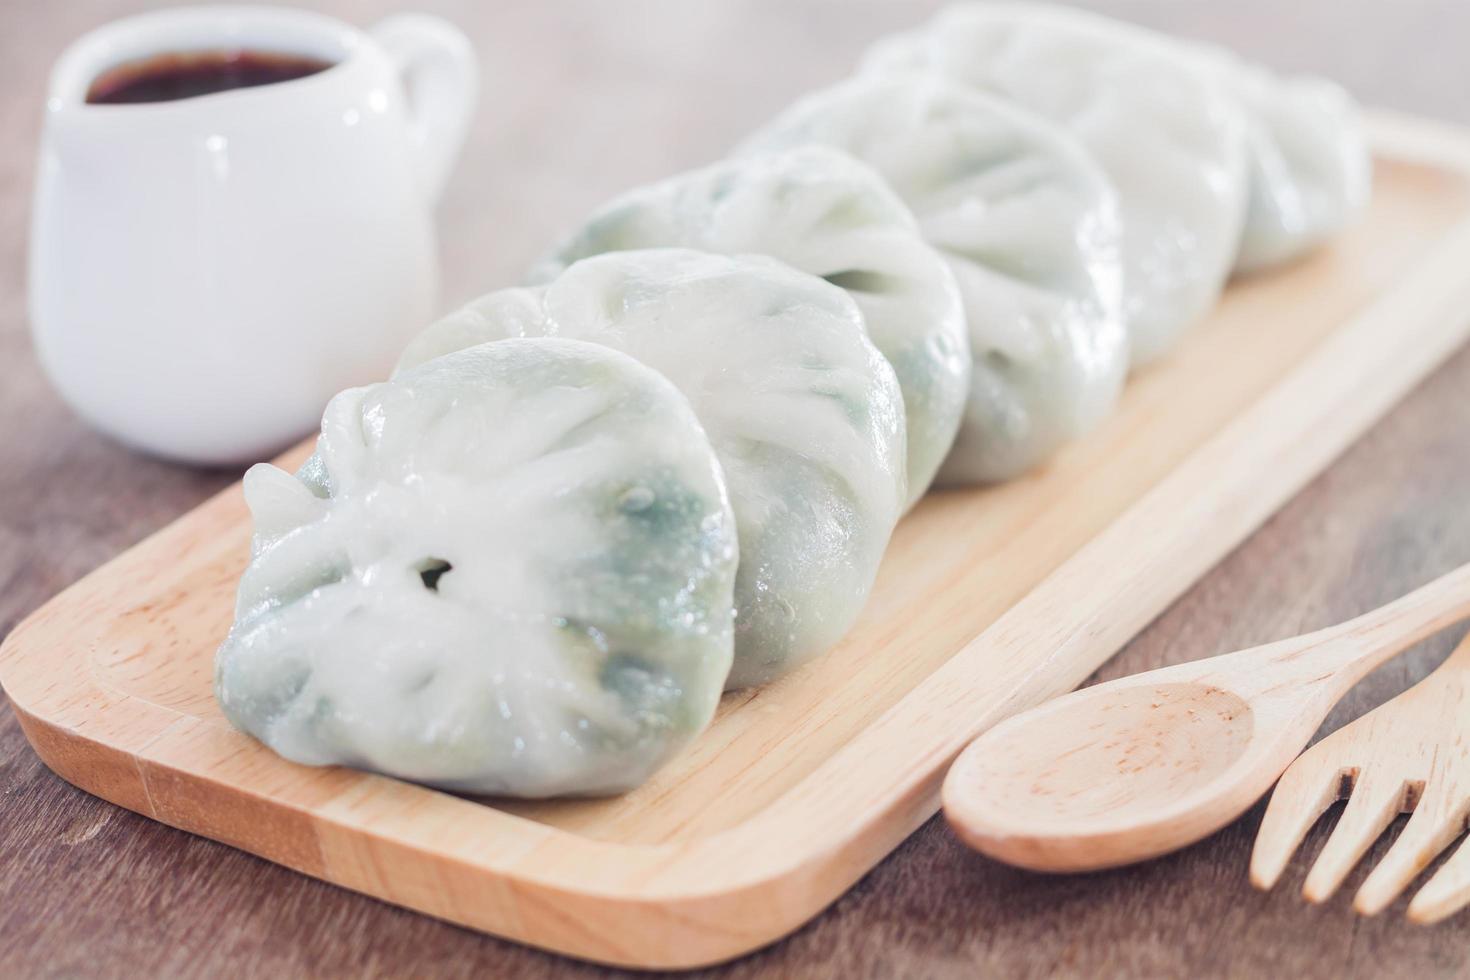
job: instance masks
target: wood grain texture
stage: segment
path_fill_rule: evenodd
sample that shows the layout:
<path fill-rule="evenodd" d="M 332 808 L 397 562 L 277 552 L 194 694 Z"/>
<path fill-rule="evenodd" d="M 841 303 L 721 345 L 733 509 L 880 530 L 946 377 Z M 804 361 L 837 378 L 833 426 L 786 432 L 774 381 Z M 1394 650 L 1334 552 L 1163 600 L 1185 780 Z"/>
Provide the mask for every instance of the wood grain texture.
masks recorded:
<path fill-rule="evenodd" d="M 922 16 L 927 3 L 580 3 L 551 5 L 424 4 L 466 25 L 486 56 L 485 108 L 442 215 L 447 304 L 510 279 L 560 227 L 617 189 L 708 159 L 799 91 L 836 78 L 869 38 Z M 1461 919 L 1432 930 L 1408 929 L 1394 915 L 1359 923 L 1340 899 L 1311 911 L 1287 888 L 1263 897 L 1250 892 L 1244 872 L 1255 815 L 1197 847 L 1143 868 L 1083 878 L 1043 878 L 1005 870 L 963 850 L 934 820 L 807 930 L 720 973 L 798 976 L 1133 974 L 1462 975 L 1470 963 Z M 51 777 L 25 745 L 9 712 L 0 712 L 0 967 L 20 975 L 236 974 L 241 975 L 598 975 L 600 971 L 498 942 L 338 890 L 108 806 Z M 1251 644 L 1345 618 L 1463 561 L 1470 552 L 1470 458 L 1465 437 L 1470 357 L 1462 354 L 1106 668 L 1106 676 Z M 8 423 L 0 458 L 0 631 L 62 587 L 238 475 L 193 473 L 136 458 L 80 428 L 39 379 L 25 334 L 22 258 L 33 148 L 45 67 L 71 35 L 137 4 L 105 2 L 0 5 L 0 414 Z M 1121 0 L 1096 6 L 1188 33 L 1217 38 L 1279 65 L 1329 70 L 1374 102 L 1470 120 L 1460 43 L 1470 16 L 1455 0 L 1398 3 L 1306 1 L 1281 14 L 1274 0 L 1213 4 Z M 1402 689 L 1449 650 L 1446 636 L 1370 678 L 1328 723 L 1339 723 Z M 366 23 L 388 3 L 352 4 L 350 16 Z"/>
<path fill-rule="evenodd" d="M 1470 640 L 1468 636 L 1430 676 L 1361 718 L 1329 734 L 1291 764 L 1272 793 L 1252 852 L 1251 879 L 1258 888 L 1271 888 L 1307 830 L 1340 797 L 1349 804 L 1305 880 L 1303 895 L 1318 903 L 1328 900 L 1366 851 L 1401 812 L 1412 813 L 1403 833 L 1358 889 L 1353 907 L 1366 916 L 1380 913 L 1440 853 L 1464 832 L 1470 807 L 1470 740 L 1464 736 L 1470 704 Z M 1409 902 L 1408 915 L 1414 921 L 1433 924 L 1470 905 L 1470 848 L 1460 848 Z"/>

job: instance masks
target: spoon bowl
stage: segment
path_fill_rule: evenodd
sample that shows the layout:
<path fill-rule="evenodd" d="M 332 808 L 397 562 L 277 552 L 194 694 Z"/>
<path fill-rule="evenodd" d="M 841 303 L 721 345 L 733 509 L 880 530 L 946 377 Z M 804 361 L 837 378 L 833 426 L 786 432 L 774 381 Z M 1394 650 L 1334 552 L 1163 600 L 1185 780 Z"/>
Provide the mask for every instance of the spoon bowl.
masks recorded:
<path fill-rule="evenodd" d="M 1158 846 L 1168 847 L 1181 826 L 1193 828 L 1187 812 L 1211 805 L 1211 789 L 1246 757 L 1255 740 L 1256 717 L 1249 701 L 1232 691 L 1206 682 L 1184 680 L 1143 685 L 1102 686 L 1085 690 L 1001 723 L 983 739 L 983 751 L 967 751 L 956 763 L 945 785 L 944 808 L 956 832 L 974 847 L 1011 864 L 1043 871 L 1095 870 L 1131 861 L 1126 838 L 1142 831 Z"/>

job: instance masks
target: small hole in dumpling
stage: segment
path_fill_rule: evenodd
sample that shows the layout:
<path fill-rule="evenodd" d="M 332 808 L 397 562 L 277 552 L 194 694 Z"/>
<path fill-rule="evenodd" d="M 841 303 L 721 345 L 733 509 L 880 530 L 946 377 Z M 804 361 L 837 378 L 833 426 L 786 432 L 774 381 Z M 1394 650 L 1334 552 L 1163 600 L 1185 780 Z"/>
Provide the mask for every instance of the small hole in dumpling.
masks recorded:
<path fill-rule="evenodd" d="M 995 373 L 1004 374 L 1010 371 L 1013 366 L 1013 359 L 1001 351 L 991 350 L 984 353 L 983 360 L 986 367 Z"/>
<path fill-rule="evenodd" d="M 452 564 L 442 559 L 430 557 L 422 560 L 414 566 L 424 585 L 429 591 L 438 591 L 438 583 L 444 574 L 452 570 Z"/>
<path fill-rule="evenodd" d="M 656 502 L 656 495 L 652 489 L 645 486 L 633 486 L 625 491 L 618 499 L 618 506 L 624 513 L 635 514 L 646 510 Z"/>
<path fill-rule="evenodd" d="M 829 283 L 851 292 L 870 293 L 884 293 L 898 291 L 901 286 L 896 277 L 875 271 L 856 269 L 851 269 L 833 273 L 822 277 Z"/>
<path fill-rule="evenodd" d="M 415 694 L 424 691 L 433 683 L 437 675 L 437 671 L 433 669 L 426 669 L 410 679 L 405 688 L 405 694 Z"/>

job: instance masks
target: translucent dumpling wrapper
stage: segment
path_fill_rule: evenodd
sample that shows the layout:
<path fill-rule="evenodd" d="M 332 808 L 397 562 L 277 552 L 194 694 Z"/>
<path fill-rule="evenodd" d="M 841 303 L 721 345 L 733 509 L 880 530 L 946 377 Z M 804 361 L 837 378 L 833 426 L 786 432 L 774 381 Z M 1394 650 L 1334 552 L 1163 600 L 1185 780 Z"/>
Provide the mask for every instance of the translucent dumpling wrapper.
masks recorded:
<path fill-rule="evenodd" d="M 611 251 L 678 245 L 723 254 L 765 254 L 847 289 L 863 313 L 870 339 L 893 367 L 903 396 L 907 421 L 907 470 L 910 504 L 924 493 L 954 441 L 969 391 L 970 361 L 960 294 L 945 260 L 925 242 L 912 214 L 877 173 L 845 153 L 824 147 L 808 147 L 786 152 L 731 159 L 634 190 L 606 204 L 531 273 L 532 282 L 547 282 L 576 260 Z"/>
<path fill-rule="evenodd" d="M 1184 45 L 1184 57 L 1196 57 L 1219 77 L 1223 87 L 1240 105 L 1246 122 L 1249 175 L 1249 200 L 1245 223 L 1235 261 L 1235 271 L 1246 272 L 1277 266 L 1300 257 L 1345 229 L 1365 209 L 1371 190 L 1371 157 L 1358 107 L 1350 95 L 1334 82 L 1310 76 L 1280 76 L 1244 61 L 1223 50 L 1195 45 Z"/>
<path fill-rule="evenodd" d="M 256 525 L 251 561 L 240 583 L 235 624 L 217 654 L 215 691 L 226 718 L 287 758 L 307 764 L 344 764 L 461 791 L 531 797 L 617 792 L 638 784 L 709 723 L 732 660 L 736 534 L 719 464 L 686 399 L 658 373 L 605 346 L 559 340 L 515 340 L 473 347 L 402 373 L 389 382 L 341 392 L 327 408 L 315 455 L 297 476 L 263 463 L 249 470 L 243 488 Z"/>
<path fill-rule="evenodd" d="M 1115 404 L 1129 362 L 1120 301 L 1121 228 L 1114 197 L 1104 175 L 1079 146 L 1057 127 L 997 99 L 931 75 L 856 78 L 803 98 L 747 140 L 742 150 L 753 153 L 816 144 L 844 149 L 876 170 L 915 213 L 922 235 L 945 256 L 956 276 L 964 306 L 972 360 L 971 387 L 960 432 L 939 474 L 940 485 L 1011 479 L 1047 458 L 1063 444 L 1089 431 Z"/>
<path fill-rule="evenodd" d="M 765 256 L 729 257 L 682 249 L 612 252 L 577 262 L 546 286 L 493 292 L 430 327 L 405 350 L 400 370 L 468 345 L 515 336 L 557 336 L 613 346 L 661 372 L 688 397 L 724 470 L 738 532 L 740 563 L 735 586 L 736 638 L 729 688 L 760 684 L 829 649 L 846 633 L 862 608 L 905 499 L 905 429 L 901 395 L 893 371 L 866 335 L 862 314 L 845 290 Z"/>
<path fill-rule="evenodd" d="M 997 32 L 1023 30 L 1022 20 L 1036 33 L 1067 30 L 1091 34 L 1098 43 L 1153 50 L 1157 56 L 1176 60 L 1180 70 L 1196 72 L 1236 104 L 1244 130 L 1248 193 L 1244 225 L 1233 264 L 1236 271 L 1249 271 L 1289 262 L 1339 232 L 1365 207 L 1370 192 L 1371 160 L 1358 108 L 1349 94 L 1337 84 L 1314 76 L 1280 76 L 1218 47 L 1180 39 L 1095 14 L 1041 4 L 958 4 L 917 34 L 882 44 L 869 59 L 874 69 L 922 65 L 976 82 L 980 87 L 1012 94 L 1017 83 L 1002 76 L 1005 67 L 988 62 L 965 66 L 966 44 L 983 44 L 982 60 L 990 58 Z"/>
<path fill-rule="evenodd" d="M 1151 34 L 1086 12 L 1040 4 L 990 2 L 959 4 L 943 9 L 927 26 L 880 41 L 863 60 L 866 73 L 929 71 L 1009 100 L 1065 127 L 1095 157 L 1117 190 L 1123 221 L 1124 311 L 1134 365 L 1151 361 L 1167 350 L 1214 305 L 1234 263 L 1247 205 L 1246 125 L 1238 105 L 1212 76 L 1155 42 Z"/>

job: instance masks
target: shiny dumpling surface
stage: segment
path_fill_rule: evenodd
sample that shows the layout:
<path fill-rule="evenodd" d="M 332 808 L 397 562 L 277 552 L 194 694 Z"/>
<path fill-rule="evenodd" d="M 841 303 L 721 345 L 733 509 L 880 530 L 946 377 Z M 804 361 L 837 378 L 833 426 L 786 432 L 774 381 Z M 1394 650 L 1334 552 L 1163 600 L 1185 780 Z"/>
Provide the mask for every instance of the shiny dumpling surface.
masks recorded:
<path fill-rule="evenodd" d="M 866 73 L 929 71 L 1001 97 L 1065 126 L 1097 160 L 1117 190 L 1123 222 L 1124 310 L 1134 365 L 1156 359 L 1213 306 L 1233 266 L 1247 205 L 1246 126 L 1238 105 L 1211 76 L 1157 43 L 1153 34 L 1083 11 L 1043 4 L 979 2 L 948 6 L 924 27 L 879 41 L 863 60 Z"/>
<path fill-rule="evenodd" d="M 1079 146 L 1056 127 L 1003 102 L 931 74 L 859 77 L 799 100 L 744 143 L 746 153 L 813 144 L 835 146 L 863 160 L 884 178 L 916 215 L 922 235 L 945 256 L 954 271 L 964 305 L 972 360 L 971 387 L 959 435 L 938 476 L 941 485 L 1010 479 L 1044 460 L 1065 442 L 1088 431 L 1113 408 L 1129 361 L 1119 293 L 1121 229 L 1113 195 L 1105 177 Z"/>
<path fill-rule="evenodd" d="M 614 346 L 664 374 L 688 397 L 723 467 L 738 531 L 740 562 L 735 588 L 736 638 L 729 688 L 763 683 L 830 648 L 847 632 L 865 601 L 906 496 L 904 412 L 895 373 L 867 337 L 860 310 L 844 290 L 766 256 L 729 257 L 683 249 L 652 249 L 609 253 L 578 261 L 546 286 L 493 292 L 432 326 L 404 351 L 401 369 L 467 345 L 509 336 L 558 336 Z"/>
<path fill-rule="evenodd" d="M 943 258 L 925 242 L 912 214 L 877 173 L 852 157 L 835 149 L 817 146 L 735 158 L 630 191 L 600 208 L 531 273 L 532 282 L 548 282 L 574 261 L 605 252 L 676 245 L 729 255 L 766 254 L 845 288 L 862 311 L 870 338 L 892 365 L 903 394 L 907 424 L 907 471 L 910 503 L 924 493 L 954 441 L 969 390 L 970 366 L 963 308 L 954 278 Z"/>
<path fill-rule="evenodd" d="M 1281 76 L 1215 48 L 1187 45 L 1183 55 L 1197 57 L 1218 76 L 1223 87 L 1240 104 L 1246 124 L 1249 174 L 1249 203 L 1234 269 L 1247 272 L 1279 265 L 1301 256 L 1344 229 L 1366 207 L 1370 194 L 1372 164 L 1363 125 L 1356 103 L 1345 90 L 1331 81 L 1311 76 Z"/>
<path fill-rule="evenodd" d="M 615 792 L 635 786 L 707 724 L 717 704 L 732 658 L 736 532 L 718 462 L 685 398 L 656 372 L 606 347 L 561 340 L 512 340 L 467 349 L 397 375 L 392 381 L 342 392 L 327 408 L 315 457 L 295 476 L 264 463 L 250 469 L 243 486 L 255 523 L 252 558 L 239 586 L 236 621 L 216 657 L 216 697 L 230 721 L 291 760 L 311 764 L 344 764 L 462 791 L 534 797 Z"/>

